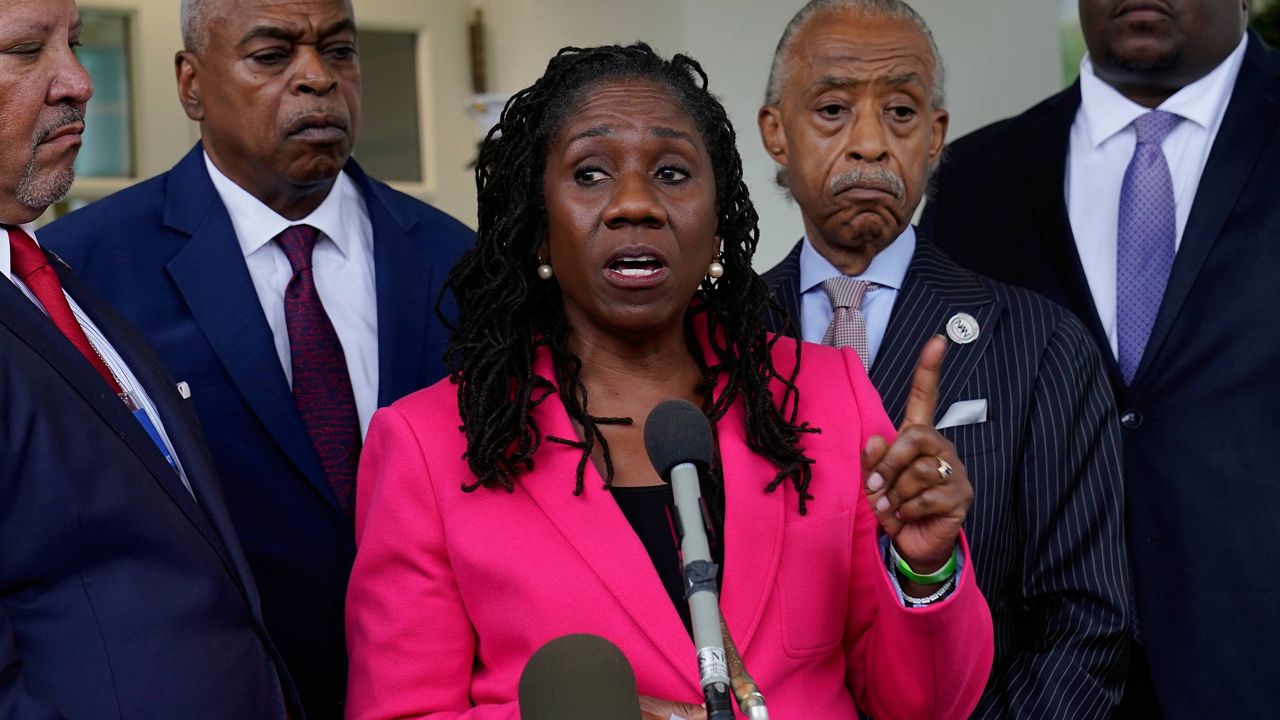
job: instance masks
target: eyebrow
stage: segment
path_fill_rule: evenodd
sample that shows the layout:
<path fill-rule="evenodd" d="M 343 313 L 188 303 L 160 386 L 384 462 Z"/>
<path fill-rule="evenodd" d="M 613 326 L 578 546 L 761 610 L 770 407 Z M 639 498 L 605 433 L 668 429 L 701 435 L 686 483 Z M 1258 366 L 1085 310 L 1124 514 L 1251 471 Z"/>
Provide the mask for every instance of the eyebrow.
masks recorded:
<path fill-rule="evenodd" d="M 252 28 L 238 42 L 242 45 L 258 38 L 268 38 L 294 42 L 301 36 L 300 32 L 273 25 L 259 25 Z M 321 30 L 319 34 L 320 38 L 324 39 L 343 32 L 356 32 L 355 22 L 348 18 L 337 22 Z"/>

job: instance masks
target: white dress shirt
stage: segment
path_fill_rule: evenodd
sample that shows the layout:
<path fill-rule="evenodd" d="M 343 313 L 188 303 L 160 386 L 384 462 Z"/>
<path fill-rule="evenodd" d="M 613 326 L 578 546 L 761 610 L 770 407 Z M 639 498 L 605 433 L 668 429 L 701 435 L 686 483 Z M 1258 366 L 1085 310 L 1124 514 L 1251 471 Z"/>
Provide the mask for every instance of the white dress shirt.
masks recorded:
<path fill-rule="evenodd" d="M 867 330 L 868 350 L 867 366 L 871 366 L 875 359 L 886 331 L 897 295 L 902 285 L 917 244 L 914 227 L 908 226 L 898 238 L 875 257 L 863 273 L 853 277 L 878 285 L 865 293 L 861 309 Z M 815 249 L 806 234 L 800 254 L 801 336 L 807 342 L 821 343 L 833 316 L 830 298 L 822 287 L 823 281 L 844 274 Z"/>
<path fill-rule="evenodd" d="M 230 216 L 257 295 L 274 339 L 276 349 L 287 379 L 292 383 L 290 344 L 285 313 L 284 294 L 293 272 L 286 254 L 272 239 L 293 225 L 310 225 L 321 231 L 311 260 L 318 295 L 342 346 L 351 382 L 362 435 L 366 434 L 372 414 L 377 408 L 379 380 L 377 308 L 372 226 L 365 201 L 353 180 L 344 172 L 340 173 L 327 197 L 309 216 L 295 221 L 282 217 L 218 170 L 206 152 L 205 163 L 215 187 Z"/>
<path fill-rule="evenodd" d="M 194 496 L 180 459 L 174 449 L 158 410 L 142 385 L 116 350 L 75 300 L 64 289 L 63 293 L 74 315 L 90 343 L 97 351 L 124 391 L 131 394 L 138 407 L 145 411 L 165 446 L 181 481 L 188 491 Z M 3 234 L 3 250 L 0 254 L 0 272 L 43 312 L 47 313 L 43 305 L 23 281 L 12 274 L 8 231 L 0 229 Z M 22 225 L 22 229 L 35 240 L 35 233 L 33 225 Z"/>
<path fill-rule="evenodd" d="M 1096 76 L 1091 60 L 1086 56 L 1081 64 L 1080 85 L 1082 100 L 1070 132 L 1065 191 L 1069 218 L 1077 249 L 1098 312 L 1113 352 L 1117 354 L 1116 303 L 1117 242 L 1120 198 L 1124 176 L 1136 148 L 1136 133 L 1130 123 L 1151 110 L 1134 102 Z M 1229 102 L 1245 54 L 1247 35 L 1229 56 L 1210 73 L 1166 99 L 1156 108 L 1184 118 L 1161 144 L 1171 172 L 1176 208 L 1175 249 L 1179 247 L 1200 180 Z"/>

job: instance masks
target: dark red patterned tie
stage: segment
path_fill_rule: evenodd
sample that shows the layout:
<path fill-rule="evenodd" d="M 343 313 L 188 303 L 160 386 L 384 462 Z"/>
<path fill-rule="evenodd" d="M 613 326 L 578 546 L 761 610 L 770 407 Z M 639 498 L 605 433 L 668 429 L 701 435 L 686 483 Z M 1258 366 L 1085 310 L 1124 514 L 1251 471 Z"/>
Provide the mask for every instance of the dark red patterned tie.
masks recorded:
<path fill-rule="evenodd" d="M 290 343 L 294 399 L 311 442 L 319 457 L 327 477 L 344 512 L 351 516 L 354 509 L 356 471 L 361 443 L 359 421 L 352 387 L 343 349 L 317 292 L 311 262 L 319 231 L 309 225 L 295 225 L 274 238 L 288 258 L 294 273 L 285 291 L 285 314 Z"/>

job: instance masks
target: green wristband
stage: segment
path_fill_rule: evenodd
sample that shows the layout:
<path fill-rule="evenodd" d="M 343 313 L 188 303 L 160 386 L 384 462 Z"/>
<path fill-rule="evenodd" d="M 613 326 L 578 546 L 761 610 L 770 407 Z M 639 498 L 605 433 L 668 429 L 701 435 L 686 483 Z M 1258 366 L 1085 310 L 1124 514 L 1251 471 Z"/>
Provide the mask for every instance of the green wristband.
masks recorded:
<path fill-rule="evenodd" d="M 915 572 L 898 552 L 895 546 L 890 542 L 890 548 L 897 570 L 905 578 L 920 585 L 931 585 L 944 582 L 954 575 L 958 565 L 959 547 L 954 548 L 950 557 L 944 565 L 936 571 L 926 575 Z"/>

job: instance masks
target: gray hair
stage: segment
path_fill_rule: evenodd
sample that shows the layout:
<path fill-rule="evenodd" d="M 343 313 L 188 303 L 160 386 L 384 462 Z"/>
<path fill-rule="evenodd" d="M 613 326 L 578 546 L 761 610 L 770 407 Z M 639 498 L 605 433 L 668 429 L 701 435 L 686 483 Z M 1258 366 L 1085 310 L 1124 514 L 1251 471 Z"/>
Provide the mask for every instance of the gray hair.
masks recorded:
<path fill-rule="evenodd" d="M 786 59 L 796 37 L 816 15 L 831 12 L 850 12 L 862 17 L 901 20 L 914 24 L 928 40 L 934 61 L 934 73 L 931 100 L 935 109 L 943 109 L 945 105 L 945 70 L 939 50 L 933 35 L 922 16 L 903 0 L 811 0 L 796 13 L 785 28 L 774 55 L 765 96 L 765 106 L 771 106 L 779 103 L 787 77 Z M 184 0 L 184 10 L 187 4 L 190 0 Z"/>
<path fill-rule="evenodd" d="M 209 0 L 181 0 L 180 13 L 181 32 L 185 51 L 202 52 L 208 39 L 209 23 L 214 3 Z"/>

